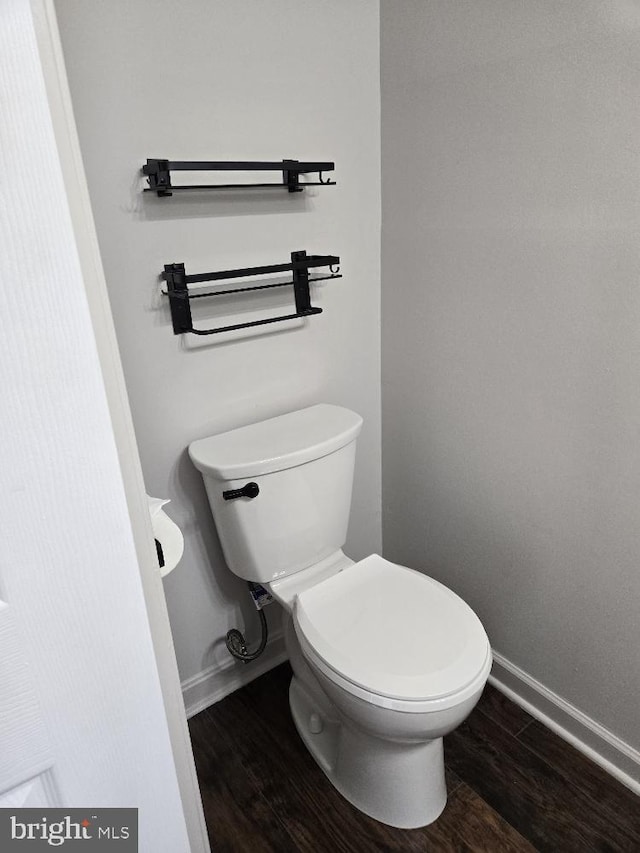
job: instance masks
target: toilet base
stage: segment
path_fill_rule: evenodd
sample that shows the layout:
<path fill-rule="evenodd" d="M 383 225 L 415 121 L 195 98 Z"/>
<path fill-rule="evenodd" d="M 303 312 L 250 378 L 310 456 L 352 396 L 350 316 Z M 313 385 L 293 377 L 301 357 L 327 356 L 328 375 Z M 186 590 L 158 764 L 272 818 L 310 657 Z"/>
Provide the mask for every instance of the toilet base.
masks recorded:
<path fill-rule="evenodd" d="M 311 754 L 337 790 L 358 809 L 375 819 L 394 827 L 407 829 L 423 827 L 436 820 L 445 807 L 447 799 L 442 738 L 420 743 L 407 743 L 381 740 L 346 723 L 339 715 L 329 716 L 305 685 L 294 674 L 289 691 L 290 707 L 297 730 Z"/>

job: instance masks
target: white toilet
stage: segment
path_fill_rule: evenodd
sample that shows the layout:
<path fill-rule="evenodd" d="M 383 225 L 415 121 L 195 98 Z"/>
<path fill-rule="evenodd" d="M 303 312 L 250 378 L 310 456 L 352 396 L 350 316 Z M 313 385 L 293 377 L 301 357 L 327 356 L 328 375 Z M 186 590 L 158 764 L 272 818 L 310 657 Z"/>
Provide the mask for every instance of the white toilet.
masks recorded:
<path fill-rule="evenodd" d="M 346 408 L 321 404 L 191 443 L 190 457 L 202 474 L 228 567 L 241 578 L 265 585 L 286 610 L 286 644 L 294 674 L 290 688 L 290 706 L 298 733 L 321 768 L 341 794 L 363 812 L 393 827 L 412 828 L 427 825 L 438 817 L 446 803 L 442 737 L 463 722 L 480 698 L 492 664 L 490 645 L 480 620 L 466 603 L 445 586 L 423 574 L 373 555 L 355 563 L 342 552 L 348 527 L 356 442 L 363 418 Z"/>

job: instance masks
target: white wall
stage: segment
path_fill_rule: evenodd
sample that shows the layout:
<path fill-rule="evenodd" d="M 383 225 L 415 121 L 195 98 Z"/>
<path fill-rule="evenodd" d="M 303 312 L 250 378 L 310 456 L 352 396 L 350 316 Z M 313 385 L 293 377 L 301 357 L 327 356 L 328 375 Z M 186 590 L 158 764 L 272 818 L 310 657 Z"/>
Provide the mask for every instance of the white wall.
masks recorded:
<path fill-rule="evenodd" d="M 383 458 L 385 555 L 423 569 L 453 587 L 479 612 L 496 650 L 632 745 L 640 747 L 640 623 L 637 616 L 640 597 L 640 147 L 640 7 L 632 2 L 517 2 L 496 0 L 418 1 L 399 3 L 382 3 L 383 218 Z"/>
<path fill-rule="evenodd" d="M 186 447 L 194 439 L 323 400 L 348 406 L 363 414 L 366 424 L 360 439 L 348 553 L 356 559 L 380 548 L 379 252 L 380 240 L 379 11 L 375 0 L 318 0 L 232 3 L 197 0 L 182 3 L 81 0 L 57 0 L 59 22 L 91 197 L 148 492 L 173 499 L 167 510 L 186 534 L 185 558 L 165 583 L 181 677 L 187 679 L 228 656 L 221 641 L 229 627 L 247 618 L 255 637 L 256 620 L 243 585 L 225 568 L 201 479 L 187 458 Z M 241 341 L 174 337 L 166 304 L 158 294 L 158 275 L 166 262 L 184 261 L 191 272 L 282 262 L 296 249 L 341 255 L 344 278 L 315 289 L 314 300 L 325 312 L 300 325 L 262 327 Z M 334 159 L 338 186 L 299 194 L 176 195 L 169 200 L 143 194 L 138 169 L 148 156 L 175 159 Z M 247 306 L 283 308 L 284 295 L 270 290 L 269 300 L 225 302 L 225 317 L 215 317 L 216 303 L 198 307 L 200 325 L 243 320 Z"/>
<path fill-rule="evenodd" d="M 1 373 L 0 446 L 2 536 L 0 542 L 0 608 L 13 614 L 19 629 L 19 650 L 29 660 L 29 674 L 36 683 L 53 765 L 42 802 L 63 806 L 128 806 L 140 808 L 140 851 L 185 852 L 189 846 L 136 552 L 69 205 L 49 109 L 29 0 L 5 0 L 0 6 L 0 101 L 4 109 L 0 132 L 0 184 L 4 190 L 0 220 L 0 271 L 5 295 L 0 324 L 3 368 Z M 12 712 L 24 704 L 20 695 L 3 705 L 3 730 L 12 732 Z M 28 782 L 20 792 L 1 791 L 5 805 L 20 803 L 30 787 Z M 9 766 L 21 763 L 21 743 L 9 744 Z M 4 647 L 3 681 L 15 671 Z"/>

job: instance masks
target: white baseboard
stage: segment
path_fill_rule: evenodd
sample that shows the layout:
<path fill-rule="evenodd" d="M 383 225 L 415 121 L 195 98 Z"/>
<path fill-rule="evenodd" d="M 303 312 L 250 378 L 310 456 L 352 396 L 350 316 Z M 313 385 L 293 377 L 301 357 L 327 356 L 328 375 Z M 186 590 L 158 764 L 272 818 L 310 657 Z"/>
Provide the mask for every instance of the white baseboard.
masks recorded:
<path fill-rule="evenodd" d="M 194 676 L 184 680 L 181 685 L 187 718 L 191 717 L 278 665 L 287 659 L 283 635 L 280 631 L 272 633 L 265 649 L 261 656 L 253 662 L 245 663 L 236 660 L 229 656 L 227 660 L 213 664 Z"/>
<path fill-rule="evenodd" d="M 640 795 L 640 752 L 574 706 L 498 653 L 494 653 L 494 664 L 489 680 L 497 689 L 600 766 L 634 792 Z"/>

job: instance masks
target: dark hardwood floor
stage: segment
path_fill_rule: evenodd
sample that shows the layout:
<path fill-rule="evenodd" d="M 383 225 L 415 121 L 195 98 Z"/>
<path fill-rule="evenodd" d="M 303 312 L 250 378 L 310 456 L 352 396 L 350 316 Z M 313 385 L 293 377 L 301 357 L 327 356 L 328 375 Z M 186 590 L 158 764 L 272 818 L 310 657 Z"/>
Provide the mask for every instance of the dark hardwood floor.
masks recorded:
<path fill-rule="evenodd" d="M 372 851 L 433 852 L 446 851 L 550 851 L 554 853 L 640 851 L 640 799 L 488 684 L 481 701 L 468 720 L 444 741 L 449 795 L 445 811 L 435 823 L 420 830 L 397 830 L 362 815 L 336 792 L 301 743 L 291 719 L 288 706 L 289 667 L 286 663 L 191 719 L 190 729 L 212 850 L 256 853 L 302 851 L 306 853 Z"/>

